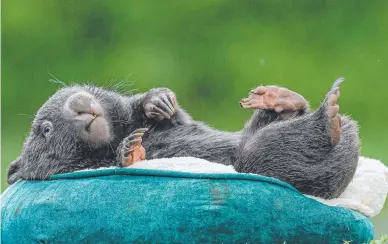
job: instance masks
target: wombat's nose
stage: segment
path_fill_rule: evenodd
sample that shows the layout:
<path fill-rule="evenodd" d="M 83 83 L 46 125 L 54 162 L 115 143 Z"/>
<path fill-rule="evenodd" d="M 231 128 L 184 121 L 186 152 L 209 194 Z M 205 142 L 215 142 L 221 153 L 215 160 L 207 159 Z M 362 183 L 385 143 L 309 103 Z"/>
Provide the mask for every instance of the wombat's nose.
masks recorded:
<path fill-rule="evenodd" d="M 103 115 L 103 111 L 101 106 L 95 99 L 92 95 L 86 92 L 79 92 L 75 94 L 74 94 L 68 98 L 66 102 L 64 107 L 65 109 L 65 113 L 68 113 L 73 117 L 77 115 L 84 114 L 90 114 L 94 116 L 98 116 Z"/>

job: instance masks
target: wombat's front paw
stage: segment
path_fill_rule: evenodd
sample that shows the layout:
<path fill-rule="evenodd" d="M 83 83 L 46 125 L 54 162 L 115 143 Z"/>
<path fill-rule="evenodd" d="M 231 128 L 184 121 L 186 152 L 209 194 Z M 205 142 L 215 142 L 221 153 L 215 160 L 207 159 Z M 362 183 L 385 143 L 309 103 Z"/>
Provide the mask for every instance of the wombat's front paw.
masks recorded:
<path fill-rule="evenodd" d="M 250 91 L 249 97 L 245 98 L 240 101 L 240 106 L 244 108 L 254 109 L 273 110 L 278 113 L 285 112 L 295 111 L 300 110 L 304 110 L 308 108 L 308 103 L 303 96 L 297 93 L 292 91 L 285 88 L 281 88 L 276 86 L 258 86 L 258 87 Z"/>
<path fill-rule="evenodd" d="M 165 119 L 170 119 L 176 112 L 177 103 L 175 94 L 170 90 L 166 88 L 156 88 L 150 90 L 147 94 L 143 103 L 145 115 L 150 119 L 162 120 Z"/>
<path fill-rule="evenodd" d="M 148 129 L 146 128 L 142 128 L 136 130 L 123 140 L 119 147 L 119 163 L 121 163 L 121 166 L 127 167 L 127 166 L 131 165 L 136 162 L 145 159 L 146 154 L 145 150 L 141 144 L 142 140 L 142 137 L 144 134 Z"/>

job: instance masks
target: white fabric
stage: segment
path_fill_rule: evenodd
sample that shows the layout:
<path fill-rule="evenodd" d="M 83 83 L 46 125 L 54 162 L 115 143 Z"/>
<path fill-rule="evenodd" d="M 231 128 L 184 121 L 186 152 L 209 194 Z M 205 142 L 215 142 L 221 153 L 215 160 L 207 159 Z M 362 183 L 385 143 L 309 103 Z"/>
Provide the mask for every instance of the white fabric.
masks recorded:
<path fill-rule="evenodd" d="M 315 197 L 307 196 L 330 206 L 340 206 L 358 211 L 369 217 L 373 217 L 380 213 L 384 205 L 388 192 L 388 168 L 383 163 L 378 160 L 364 157 L 360 157 L 356 171 L 352 181 L 345 190 L 338 198 L 327 200 Z"/>
<path fill-rule="evenodd" d="M 165 158 L 149 160 L 139 161 L 132 165 L 127 168 L 151 169 L 162 170 L 177 171 L 181 172 L 198 173 L 237 173 L 232 166 L 228 166 L 221 164 L 217 163 L 213 163 L 206 160 L 192 157 L 176 157 L 172 158 Z"/>
<path fill-rule="evenodd" d="M 359 211 L 365 215 L 371 217 L 376 216 L 382 209 L 388 193 L 388 169 L 381 161 L 364 157 L 360 157 L 354 178 L 342 194 L 337 198 L 328 200 L 316 197 L 305 195 L 324 204 L 332 206 L 339 206 Z M 232 166 L 227 166 L 220 164 L 211 162 L 201 159 L 190 157 L 177 157 L 175 158 L 166 158 L 150 160 L 140 161 L 128 167 L 131 168 L 152 169 L 161 170 L 165 170 L 196 173 L 237 173 Z"/>

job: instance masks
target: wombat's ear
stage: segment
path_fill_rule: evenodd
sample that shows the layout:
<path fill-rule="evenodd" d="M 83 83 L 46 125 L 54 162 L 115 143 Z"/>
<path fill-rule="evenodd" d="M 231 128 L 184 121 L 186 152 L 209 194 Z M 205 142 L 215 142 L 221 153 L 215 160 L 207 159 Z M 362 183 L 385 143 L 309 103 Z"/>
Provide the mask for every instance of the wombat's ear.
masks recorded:
<path fill-rule="evenodd" d="M 19 169 L 20 169 L 21 157 L 19 157 L 14 161 L 12 162 L 8 170 L 8 176 L 7 183 L 10 185 L 14 183 L 20 178 L 21 178 L 21 173 Z"/>

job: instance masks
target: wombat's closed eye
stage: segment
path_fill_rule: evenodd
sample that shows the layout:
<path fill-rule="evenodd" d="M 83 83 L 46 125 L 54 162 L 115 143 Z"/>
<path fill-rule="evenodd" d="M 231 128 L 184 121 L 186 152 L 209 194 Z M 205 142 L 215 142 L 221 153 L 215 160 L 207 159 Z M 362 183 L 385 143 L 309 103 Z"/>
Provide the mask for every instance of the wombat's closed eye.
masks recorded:
<path fill-rule="evenodd" d="M 42 135 L 46 138 L 52 133 L 53 129 L 53 125 L 49 120 L 48 122 L 47 120 L 43 122 L 40 127 Z"/>

